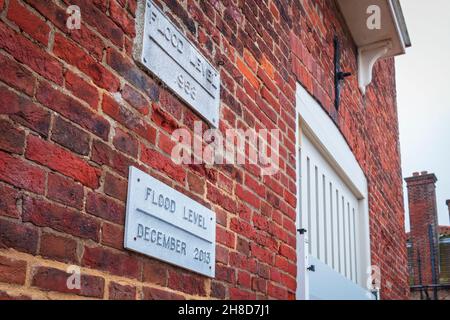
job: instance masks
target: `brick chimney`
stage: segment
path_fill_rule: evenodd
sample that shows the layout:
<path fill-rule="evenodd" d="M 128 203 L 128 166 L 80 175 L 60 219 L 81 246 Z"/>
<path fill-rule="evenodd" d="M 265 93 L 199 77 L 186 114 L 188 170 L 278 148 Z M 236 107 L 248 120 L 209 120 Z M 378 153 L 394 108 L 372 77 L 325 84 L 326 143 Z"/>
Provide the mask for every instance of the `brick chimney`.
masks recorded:
<path fill-rule="evenodd" d="M 437 206 L 435 186 L 437 180 L 436 175 L 425 171 L 421 173 L 414 173 L 413 176 L 405 179 L 407 184 L 410 221 L 410 227 L 411 229 L 410 236 L 413 248 L 413 255 L 414 285 L 424 284 L 422 285 L 437 284 L 439 280 L 438 219 L 437 214 Z M 434 265 L 435 276 L 433 279 L 433 266 Z"/>

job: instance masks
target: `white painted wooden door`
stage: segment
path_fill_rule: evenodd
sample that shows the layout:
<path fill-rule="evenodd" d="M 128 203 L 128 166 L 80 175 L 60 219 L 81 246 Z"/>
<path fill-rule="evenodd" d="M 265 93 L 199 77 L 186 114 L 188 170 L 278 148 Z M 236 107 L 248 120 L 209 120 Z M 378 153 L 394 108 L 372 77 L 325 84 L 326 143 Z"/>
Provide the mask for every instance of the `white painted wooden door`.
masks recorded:
<path fill-rule="evenodd" d="M 300 140 L 300 207 L 301 225 L 299 241 L 304 241 L 300 255 L 305 254 L 306 271 L 303 277 L 307 292 L 306 296 L 310 299 L 367 299 L 366 291 L 358 284 L 359 274 L 361 270 L 359 258 L 359 234 L 360 202 L 324 155 L 309 137 L 303 134 Z M 302 229 L 307 230 L 302 235 Z"/>

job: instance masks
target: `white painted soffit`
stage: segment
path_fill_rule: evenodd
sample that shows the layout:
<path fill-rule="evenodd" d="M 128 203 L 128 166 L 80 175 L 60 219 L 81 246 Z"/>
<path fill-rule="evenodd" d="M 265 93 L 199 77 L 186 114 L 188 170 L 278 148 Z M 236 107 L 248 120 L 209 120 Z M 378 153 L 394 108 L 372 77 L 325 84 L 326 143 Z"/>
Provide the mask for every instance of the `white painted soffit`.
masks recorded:
<path fill-rule="evenodd" d="M 360 90 L 365 94 L 366 87 L 371 83 L 373 66 L 377 60 L 404 54 L 406 48 L 411 46 L 410 39 L 399 0 L 336 0 L 337 2 L 355 43 L 358 48 L 358 78 Z M 369 28 L 367 23 L 369 18 L 373 15 L 372 9 L 374 5 L 379 12 L 380 22 L 379 29 Z"/>

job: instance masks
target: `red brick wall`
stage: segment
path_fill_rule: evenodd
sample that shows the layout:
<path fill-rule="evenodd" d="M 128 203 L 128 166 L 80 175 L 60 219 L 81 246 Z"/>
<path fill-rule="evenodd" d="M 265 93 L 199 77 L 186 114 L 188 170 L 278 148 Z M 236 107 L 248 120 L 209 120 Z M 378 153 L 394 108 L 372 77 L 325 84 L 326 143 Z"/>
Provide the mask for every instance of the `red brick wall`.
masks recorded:
<path fill-rule="evenodd" d="M 393 60 L 382 61 L 374 69 L 374 80 L 365 98 L 359 93 L 355 76 L 348 80 L 343 91 L 339 115 L 333 111 L 333 37 L 336 32 L 343 43 L 343 64 L 345 70 L 356 74 L 356 50 L 344 23 L 333 1 L 242 0 L 236 1 L 165 0 L 160 2 L 173 20 L 222 73 L 220 129 L 258 127 L 281 128 L 280 172 L 274 177 L 262 177 L 257 166 L 176 166 L 169 158 L 169 135 L 175 128 L 190 127 L 198 117 L 155 79 L 138 68 L 132 59 L 136 0 L 88 1 L 0 0 L 0 57 L 2 68 L 0 75 L 0 191 L 0 296 L 16 298 L 63 298 L 74 296 L 101 298 L 264 298 L 293 299 L 296 288 L 295 82 L 300 82 L 335 119 L 369 180 L 372 262 L 382 269 L 382 298 L 406 298 L 408 293 L 405 239 Z M 128 165 L 135 165 L 213 209 L 218 214 L 216 279 L 211 280 L 122 249 Z M 66 16 L 62 2 L 79 5 L 82 11 L 82 29 L 69 32 L 65 26 Z M 67 266 L 80 264 L 83 274 L 81 290 L 68 290 L 65 284 Z"/>
<path fill-rule="evenodd" d="M 405 179 L 407 183 L 410 221 L 410 239 L 412 244 L 413 272 L 413 284 L 418 285 L 422 284 L 427 285 L 433 284 L 431 255 L 429 229 L 431 224 L 433 237 L 435 266 L 434 271 L 436 274 L 436 280 L 439 281 L 439 233 L 437 211 L 436 192 L 436 188 L 435 184 L 437 180 L 436 175 L 423 172 L 422 174 L 416 173 L 411 177 Z M 420 266 L 418 262 L 419 255 L 421 261 Z M 419 273 L 421 273 L 421 283 Z"/>

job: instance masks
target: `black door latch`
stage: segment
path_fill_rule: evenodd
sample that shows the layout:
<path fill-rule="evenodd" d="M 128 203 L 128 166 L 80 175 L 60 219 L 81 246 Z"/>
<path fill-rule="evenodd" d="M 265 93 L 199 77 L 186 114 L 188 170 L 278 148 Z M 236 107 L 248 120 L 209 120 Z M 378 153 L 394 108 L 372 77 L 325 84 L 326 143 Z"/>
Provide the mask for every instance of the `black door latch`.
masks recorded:
<path fill-rule="evenodd" d="M 315 265 L 312 265 L 308 267 L 307 270 L 313 272 L 315 272 Z"/>

